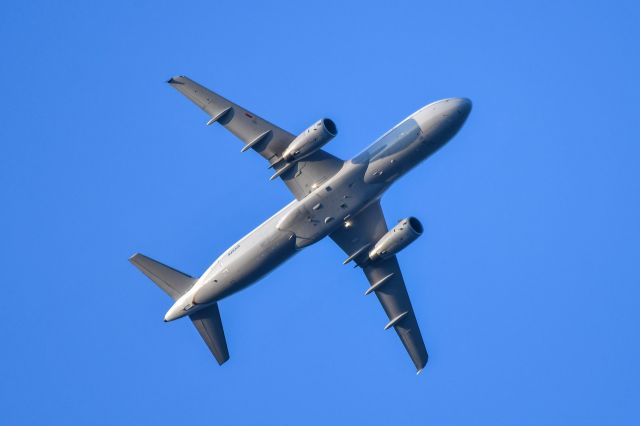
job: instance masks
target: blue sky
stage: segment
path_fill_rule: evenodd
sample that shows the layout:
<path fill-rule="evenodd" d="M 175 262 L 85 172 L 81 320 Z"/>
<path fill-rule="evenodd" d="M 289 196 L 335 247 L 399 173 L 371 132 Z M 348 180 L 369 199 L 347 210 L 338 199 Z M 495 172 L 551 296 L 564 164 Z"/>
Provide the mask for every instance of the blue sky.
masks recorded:
<path fill-rule="evenodd" d="M 636 2 L 325 2 L 314 4 L 295 2 L 22 2 L 4 5 L 0 20 L 2 91 L 0 136 L 1 258 L 4 291 L 0 313 L 0 424 L 172 424 L 195 421 L 238 425 L 360 424 L 501 425 L 640 425 L 639 309 L 640 289 L 639 53 L 640 9 Z M 382 200 L 389 222 L 414 214 L 425 224 L 425 235 L 398 256 L 430 355 L 428 367 L 418 378 L 396 335 L 382 330 L 387 318 L 375 299 L 361 296 L 367 285 L 360 271 L 340 265 L 345 255 L 327 239 L 308 249 L 256 285 L 220 303 L 232 360 L 219 368 L 189 322 L 162 323 L 171 301 L 126 261 L 137 250 L 191 274 L 200 274 L 223 250 L 292 199 L 282 183 L 271 182 L 263 160 L 253 153 L 239 154 L 241 144 L 219 126 L 205 127 L 206 116 L 163 82 L 175 74 L 185 74 L 295 133 L 325 115 L 337 123 L 340 134 L 326 149 L 348 159 L 396 123 L 425 104 L 443 97 L 467 96 L 475 107 L 463 129 L 449 145 L 400 181 Z"/>

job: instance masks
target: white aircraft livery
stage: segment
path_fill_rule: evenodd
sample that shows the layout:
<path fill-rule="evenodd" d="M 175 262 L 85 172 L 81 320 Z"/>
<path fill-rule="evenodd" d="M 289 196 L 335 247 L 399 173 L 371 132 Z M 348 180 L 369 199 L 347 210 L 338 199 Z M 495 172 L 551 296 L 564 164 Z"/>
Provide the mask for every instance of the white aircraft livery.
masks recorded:
<path fill-rule="evenodd" d="M 183 76 L 169 78 L 168 83 L 201 108 L 210 116 L 207 126 L 218 122 L 244 143 L 241 153 L 253 149 L 269 163 L 273 179 L 280 178 L 295 197 L 293 201 L 229 248 L 198 278 L 185 274 L 141 254 L 134 254 L 129 260 L 175 301 L 164 317 L 165 322 L 188 316 L 208 346 L 218 363 L 222 364 L 230 359 L 218 305 L 220 300 L 249 286 L 306 247 L 328 236 L 347 254 L 343 264 L 351 263 L 361 268 L 370 284 L 364 295 L 376 294 L 389 320 L 384 329 L 394 328 L 419 373 L 427 363 L 428 356 L 403 278 L 396 254 L 423 234 L 423 227 L 417 218 L 407 217 L 388 230 L 379 199 L 394 182 L 449 141 L 463 125 L 471 110 L 471 102 L 465 98 L 450 98 L 428 104 L 401 122 L 352 159 L 344 161 L 320 149 L 337 135 L 337 127 L 329 118 L 321 119 L 296 136 Z"/>

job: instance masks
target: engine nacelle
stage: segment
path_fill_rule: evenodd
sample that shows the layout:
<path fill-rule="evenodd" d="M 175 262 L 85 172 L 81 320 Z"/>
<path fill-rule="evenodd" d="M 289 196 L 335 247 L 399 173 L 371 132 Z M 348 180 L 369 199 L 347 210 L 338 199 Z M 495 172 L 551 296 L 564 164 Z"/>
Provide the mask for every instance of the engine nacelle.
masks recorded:
<path fill-rule="evenodd" d="M 334 122 L 328 118 L 324 118 L 315 123 L 295 138 L 284 152 L 282 156 L 288 163 L 298 161 L 314 153 L 336 136 L 337 132 L 337 128 Z"/>
<path fill-rule="evenodd" d="M 417 218 L 413 217 L 409 217 L 400 221 L 397 225 L 380 238 L 380 239 L 369 253 L 370 260 L 374 261 L 378 259 L 384 259 L 395 255 L 414 241 L 423 233 L 423 226 Z"/>

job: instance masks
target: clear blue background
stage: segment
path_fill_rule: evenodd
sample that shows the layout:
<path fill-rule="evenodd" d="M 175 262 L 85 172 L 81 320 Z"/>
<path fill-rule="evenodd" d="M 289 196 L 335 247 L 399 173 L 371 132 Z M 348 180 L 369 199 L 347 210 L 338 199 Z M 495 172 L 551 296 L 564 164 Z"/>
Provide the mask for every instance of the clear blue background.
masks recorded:
<path fill-rule="evenodd" d="M 1 303 L 0 424 L 156 424 L 297 425 L 301 424 L 558 425 L 640 425 L 639 312 L 640 295 L 639 48 L 640 7 L 634 2 L 319 2 L 315 4 L 256 2 L 22 2 L 4 3 L 0 17 L 1 76 L 0 147 L 2 299 Z M 200 274 L 221 252 L 293 198 L 281 182 L 269 182 L 265 163 L 218 126 L 205 127 L 207 116 L 163 82 L 175 74 L 185 74 L 295 133 L 324 115 L 336 120 L 341 134 L 326 149 L 348 159 L 414 110 L 441 97 L 467 96 L 475 103 L 466 126 L 450 144 L 399 182 L 382 200 L 389 222 L 414 214 L 425 223 L 426 235 L 398 256 L 431 358 L 423 374 L 418 377 L 395 333 L 382 331 L 387 319 L 374 297 L 362 297 L 367 285 L 360 271 L 340 265 L 345 255 L 329 240 L 313 246 L 255 286 L 220 303 L 232 359 L 219 368 L 189 322 L 162 323 L 171 301 L 126 261 L 137 250 L 191 274 Z"/>

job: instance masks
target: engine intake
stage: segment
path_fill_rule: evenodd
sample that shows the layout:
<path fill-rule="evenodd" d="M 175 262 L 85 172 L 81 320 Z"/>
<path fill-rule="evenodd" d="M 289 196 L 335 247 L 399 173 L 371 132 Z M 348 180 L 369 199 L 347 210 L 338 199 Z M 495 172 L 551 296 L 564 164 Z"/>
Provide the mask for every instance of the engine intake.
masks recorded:
<path fill-rule="evenodd" d="M 380 238 L 380 239 L 369 253 L 369 258 L 372 262 L 378 259 L 385 259 L 396 254 L 413 242 L 422 234 L 424 229 L 420 221 L 414 217 L 410 217 L 400 221 L 397 225 Z"/>
<path fill-rule="evenodd" d="M 330 119 L 324 118 L 315 123 L 295 138 L 284 152 L 282 156 L 288 163 L 296 162 L 314 153 L 331 140 L 337 135 L 337 128 L 334 122 Z"/>

